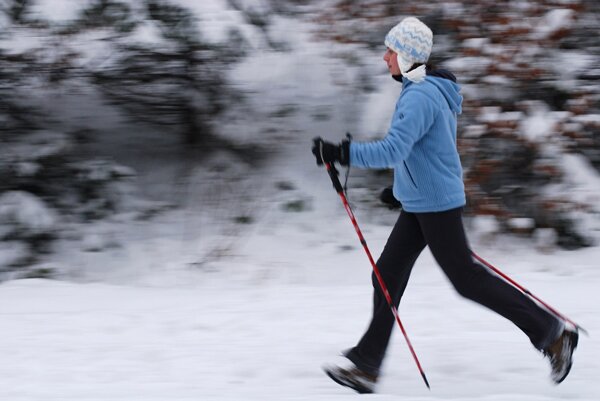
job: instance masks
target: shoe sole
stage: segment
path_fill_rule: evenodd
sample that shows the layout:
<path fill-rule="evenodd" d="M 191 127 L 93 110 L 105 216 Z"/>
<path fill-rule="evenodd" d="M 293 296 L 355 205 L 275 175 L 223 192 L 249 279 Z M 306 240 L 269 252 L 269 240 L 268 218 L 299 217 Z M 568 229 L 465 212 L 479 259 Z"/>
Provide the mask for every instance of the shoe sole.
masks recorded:
<path fill-rule="evenodd" d="M 326 369 L 324 369 L 325 373 L 335 382 L 340 385 L 344 387 L 347 387 L 361 394 L 370 394 L 374 391 L 363 387 L 358 387 L 352 383 L 348 382 L 342 380 L 331 372 L 330 370 Z"/>

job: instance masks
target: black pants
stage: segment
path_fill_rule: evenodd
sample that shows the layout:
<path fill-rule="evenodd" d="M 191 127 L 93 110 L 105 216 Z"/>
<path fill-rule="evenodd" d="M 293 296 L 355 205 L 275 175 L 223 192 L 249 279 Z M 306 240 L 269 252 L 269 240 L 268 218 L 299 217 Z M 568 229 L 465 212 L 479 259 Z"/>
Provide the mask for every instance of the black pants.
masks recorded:
<path fill-rule="evenodd" d="M 413 265 L 426 245 L 430 247 L 431 252 L 460 295 L 483 305 L 510 320 L 527 335 L 535 347 L 541 350 L 549 346 L 558 336 L 563 325 L 559 320 L 519 291 L 474 261 L 468 246 L 462 222 L 462 208 L 447 211 L 432 213 L 410 213 L 402 211 L 399 218 L 392 231 L 377 264 L 384 281 L 393 300 L 397 307 L 406 288 Z M 361 369 L 377 376 L 384 357 L 395 320 L 386 301 L 376 278 L 373 273 L 374 299 L 374 307 L 372 319 L 367 330 L 357 345 L 346 353 L 347 357 Z"/>

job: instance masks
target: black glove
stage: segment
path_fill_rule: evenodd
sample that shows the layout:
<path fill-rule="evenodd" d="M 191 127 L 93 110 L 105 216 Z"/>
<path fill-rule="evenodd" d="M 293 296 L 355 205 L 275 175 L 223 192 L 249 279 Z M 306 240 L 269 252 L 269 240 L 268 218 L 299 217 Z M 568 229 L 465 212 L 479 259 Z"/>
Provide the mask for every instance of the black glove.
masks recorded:
<path fill-rule="evenodd" d="M 332 163 L 337 162 L 342 165 L 347 166 L 349 163 L 349 151 L 350 143 L 348 140 L 344 140 L 338 145 L 325 141 L 319 137 L 313 139 L 313 143 L 312 152 L 315 156 L 317 165 L 321 166 L 325 163 Z"/>
<path fill-rule="evenodd" d="M 402 208 L 402 204 L 396 199 L 393 193 L 393 186 L 392 188 L 391 186 L 386 188 L 381 192 L 380 196 L 380 200 L 385 204 L 391 209 Z"/>

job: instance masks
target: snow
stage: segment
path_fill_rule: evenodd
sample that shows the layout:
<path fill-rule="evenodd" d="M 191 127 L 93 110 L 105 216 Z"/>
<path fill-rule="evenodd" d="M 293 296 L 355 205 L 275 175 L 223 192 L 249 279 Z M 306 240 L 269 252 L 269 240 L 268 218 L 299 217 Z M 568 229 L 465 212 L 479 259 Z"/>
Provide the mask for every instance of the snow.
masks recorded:
<path fill-rule="evenodd" d="M 269 34 L 288 43 L 290 52 L 265 51 L 257 29 L 243 24 L 240 13 L 227 7 L 225 1 L 178 1 L 203 13 L 201 28 L 213 41 L 222 39 L 232 24 L 257 37 L 254 51 L 232 73 L 236 83 L 255 95 L 253 120 L 232 121 L 223 131 L 275 143 L 280 153 L 268 170 L 253 174 L 239 165 L 232 173 L 241 181 L 223 183 L 224 170 L 214 168 L 211 177 L 193 171 L 186 187 L 145 179 L 183 199 L 184 208 L 160 214 L 152 220 L 129 220 L 121 215 L 84 227 L 80 237 L 65 233 L 53 259 L 42 267 L 60 267 L 60 280 L 28 279 L 0 283 L 0 399 L 14 401 L 37 400 L 200 400 L 207 401 L 270 400 L 321 401 L 358 399 L 355 394 L 332 383 L 319 367 L 359 339 L 371 315 L 370 265 L 324 170 L 316 167 L 309 150 L 311 138 L 320 135 L 338 141 L 349 127 L 359 139 L 382 133 L 387 127 L 398 88 L 385 73 L 380 55 L 374 56 L 373 65 L 352 65 L 337 45 L 311 42 L 309 26 L 283 18 L 274 20 Z M 431 392 L 423 384 L 401 335 L 395 330 L 378 391 L 370 400 L 475 400 L 506 401 L 597 400 L 600 386 L 596 378 L 600 367 L 600 344 L 582 335 L 571 375 L 559 387 L 550 384 L 548 364 L 513 325 L 483 308 L 459 298 L 427 250 L 417 262 L 399 312 L 431 384 Z M 552 247 L 553 232 L 539 231 L 534 240 L 500 236 L 496 219 L 487 216 L 466 222 L 471 245 L 478 253 L 565 314 L 581 324 L 593 335 L 600 330 L 598 283 L 600 246 L 566 252 Z M 598 174 L 576 154 L 563 160 L 569 187 L 554 189 L 598 205 Z M 374 256 L 380 254 L 398 212 L 357 205 L 354 212 Z M 374 71 L 374 92 L 360 96 L 342 84 L 362 68 Z M 34 199 L 22 201 L 29 217 L 22 219 L 33 227 L 48 216 Z M 522 116 L 486 108 L 480 121 L 514 120 Z M 453 68 L 486 68 L 484 58 L 460 58 L 451 62 Z M 44 1 L 44 10 L 56 3 L 56 18 L 68 19 L 74 14 L 65 1 Z M 293 117 L 281 121 L 267 116 L 283 104 L 293 106 Z M 103 179 L 112 173 L 134 175 L 132 170 L 110 171 L 99 166 L 89 171 Z M 309 205 L 303 212 L 289 212 L 283 206 L 298 199 Z M 0 247 L 0 258 L 18 258 L 23 249 Z M 255 223 L 242 226 L 230 223 L 232 218 L 249 214 Z M 535 113 L 527 131 L 533 135 L 544 132 Z M 327 113 L 328 118 L 311 119 L 314 112 Z M 139 31 L 140 38 L 152 38 L 152 32 Z"/>
<path fill-rule="evenodd" d="M 212 274 L 188 270 L 157 272 L 152 281 L 147 274 L 134 284 L 78 283 L 41 280 L 16 280 L 0 285 L 0 329 L 1 333 L 0 399 L 123 400 L 260 400 L 335 400 L 354 399 L 356 395 L 334 384 L 320 370 L 320 366 L 357 340 L 369 319 L 371 294 L 368 261 L 359 246 L 341 249 L 340 245 L 354 244 L 351 225 L 338 217 L 330 226 L 307 233 L 299 221 L 277 227 L 271 235 L 254 235 L 242 249 L 244 255 L 237 260 L 222 261 Z M 482 308 L 458 298 L 428 252 L 424 253 L 418 262 L 399 312 L 432 386 L 431 392 L 425 388 L 399 333 L 395 333 L 376 400 L 458 400 L 471 399 L 500 400 L 551 400 L 562 399 L 595 400 L 600 388 L 595 378 L 598 367 L 598 344 L 582 336 L 571 376 L 558 387 L 549 383 L 547 362 L 529 345 L 527 338 L 509 323 Z M 499 244 L 480 251 L 483 255 L 538 295 L 586 327 L 592 334 L 600 329 L 597 292 L 598 272 L 593 262 L 599 256 L 596 249 L 542 256 L 517 243 Z M 363 225 L 374 250 L 378 251 L 390 227 L 376 227 Z M 141 265 L 160 254 L 151 252 L 136 261 Z M 331 219 L 333 215 L 315 211 L 318 216 Z M 337 203 L 335 193 L 327 201 Z"/>
<path fill-rule="evenodd" d="M 507 86 L 511 84 L 511 80 L 506 77 L 501 75 L 490 75 L 483 78 L 482 81 L 486 83 L 487 84 L 497 86 Z"/>
<path fill-rule="evenodd" d="M 30 35 L 20 35 L 19 40 L 12 40 L 10 33 L 0 36 L 0 45 L 3 51 L 10 55 L 11 54 L 18 54 L 26 52 L 32 49 L 37 49 L 41 47 L 44 41 L 43 37 L 35 34 L 33 31 Z"/>
<path fill-rule="evenodd" d="M 533 219 L 529 218 L 513 218 L 508 220 L 507 224 L 512 228 L 517 229 L 533 229 L 535 226 L 535 222 Z"/>
<path fill-rule="evenodd" d="M 472 56 L 468 57 L 457 57 L 449 60 L 444 63 L 444 66 L 452 71 L 468 72 L 472 74 L 475 73 L 480 73 L 490 66 L 492 62 L 488 57 L 481 57 Z"/>
<path fill-rule="evenodd" d="M 490 44 L 490 40 L 487 38 L 471 38 L 467 39 L 462 42 L 462 46 L 465 48 L 478 49 L 482 49 Z"/>
<path fill-rule="evenodd" d="M 579 74 L 583 72 L 592 70 L 597 62 L 596 56 L 573 50 L 561 50 L 555 54 L 556 62 L 551 65 L 552 70 L 560 76 L 560 81 L 566 81 L 564 85 L 568 85 L 570 80 L 574 79 Z"/>
<path fill-rule="evenodd" d="M 572 117 L 574 121 L 584 123 L 592 123 L 598 125 L 600 125 L 600 114 L 589 114 L 585 115 L 581 115 Z"/>
<path fill-rule="evenodd" d="M 240 31 L 242 35 L 251 45 L 253 49 L 264 47 L 264 42 L 260 30 L 256 27 L 249 24 L 244 20 L 244 16 L 240 11 L 232 9 L 226 0 L 205 0 L 201 1 L 191 0 L 173 0 L 173 3 L 194 11 L 199 17 L 199 26 L 203 39 L 215 43 L 221 43 L 229 41 L 229 34 L 232 29 L 236 29 Z M 252 3 L 257 4 L 254 0 Z M 235 48 L 234 44 L 230 44 Z M 241 3 L 247 3 L 246 1 Z"/>
<path fill-rule="evenodd" d="M 109 181 L 113 178 L 120 177 L 131 177 L 136 175 L 136 171 L 126 166 L 117 165 L 112 162 L 101 160 L 91 160 L 74 164 L 80 171 L 80 175 L 87 180 L 98 181 Z"/>
<path fill-rule="evenodd" d="M 8 27 L 10 23 L 9 19 L 5 13 L 1 13 L 0 16 L 0 32 L 6 32 L 6 27 Z M 4 1 L 0 2 L 0 8 L 5 9 L 6 5 Z"/>
<path fill-rule="evenodd" d="M 565 182 L 568 187 L 568 196 L 572 199 L 587 205 L 590 205 L 599 212 L 598 206 L 600 203 L 600 178 L 587 159 L 580 155 L 574 154 L 565 154 L 563 158 L 561 165 L 567 177 Z"/>
<path fill-rule="evenodd" d="M 382 137 L 387 132 L 394 109 L 399 93 L 399 88 L 389 85 L 380 85 L 385 88 L 380 91 L 369 94 L 360 115 L 364 116 L 361 120 L 361 124 L 358 128 L 358 134 L 368 133 L 372 136 Z M 368 139 L 368 135 L 363 135 L 366 137 L 356 139 Z M 389 80 L 389 77 L 383 77 L 382 80 Z"/>
<path fill-rule="evenodd" d="M 57 216 L 41 199 L 30 193 L 22 191 L 8 191 L 0 195 L 0 223 L 5 224 L 15 224 L 21 229 L 33 234 L 48 232 L 54 228 L 57 220 Z"/>
<path fill-rule="evenodd" d="M 76 19 L 81 11 L 90 5 L 94 1 L 90 0 L 37 0 L 32 3 L 31 10 L 33 17 L 50 21 L 56 23 L 67 22 Z"/>
<path fill-rule="evenodd" d="M 538 110 L 524 118 L 520 124 L 520 132 L 522 132 L 524 137 L 533 142 L 542 142 L 555 134 L 557 120 L 553 119 L 551 113 L 543 110 Z"/>
<path fill-rule="evenodd" d="M 29 252 L 26 245 L 21 242 L 17 241 L 2 241 L 0 244 L 0 264 L 4 266 L 12 264 L 17 262 L 28 256 Z M 0 227 L 0 235 L 4 236 L 7 234 L 6 229 L 9 228 L 4 225 Z"/>
<path fill-rule="evenodd" d="M 500 108 L 494 106 L 492 107 L 482 107 L 480 115 L 478 116 L 478 120 L 482 122 L 497 122 L 516 121 L 520 121 L 523 115 L 523 113 L 519 111 L 511 112 L 502 112 Z"/>
<path fill-rule="evenodd" d="M 156 24 L 154 24 L 148 21 L 144 21 L 139 24 L 131 34 L 130 39 L 141 44 L 155 45 L 164 42 L 164 40 L 159 29 Z"/>
<path fill-rule="evenodd" d="M 544 15 L 536 26 L 536 38 L 546 38 L 550 36 L 554 33 L 559 30 L 568 28 L 572 24 L 575 13 L 574 10 L 568 9 L 554 9 L 549 11 Z"/>
<path fill-rule="evenodd" d="M 40 168 L 39 164 L 30 162 L 20 162 L 16 164 L 14 168 L 17 173 L 17 175 L 22 177 L 33 176 L 39 172 Z"/>

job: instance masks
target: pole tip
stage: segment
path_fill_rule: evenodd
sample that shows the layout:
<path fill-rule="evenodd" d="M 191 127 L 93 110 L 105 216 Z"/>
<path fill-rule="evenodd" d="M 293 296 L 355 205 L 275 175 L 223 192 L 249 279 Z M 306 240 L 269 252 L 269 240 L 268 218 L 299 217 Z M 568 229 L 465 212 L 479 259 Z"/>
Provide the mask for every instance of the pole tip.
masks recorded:
<path fill-rule="evenodd" d="M 424 372 L 422 372 L 422 377 L 425 383 L 425 384 L 430 391 L 431 389 L 429 383 Z"/>

